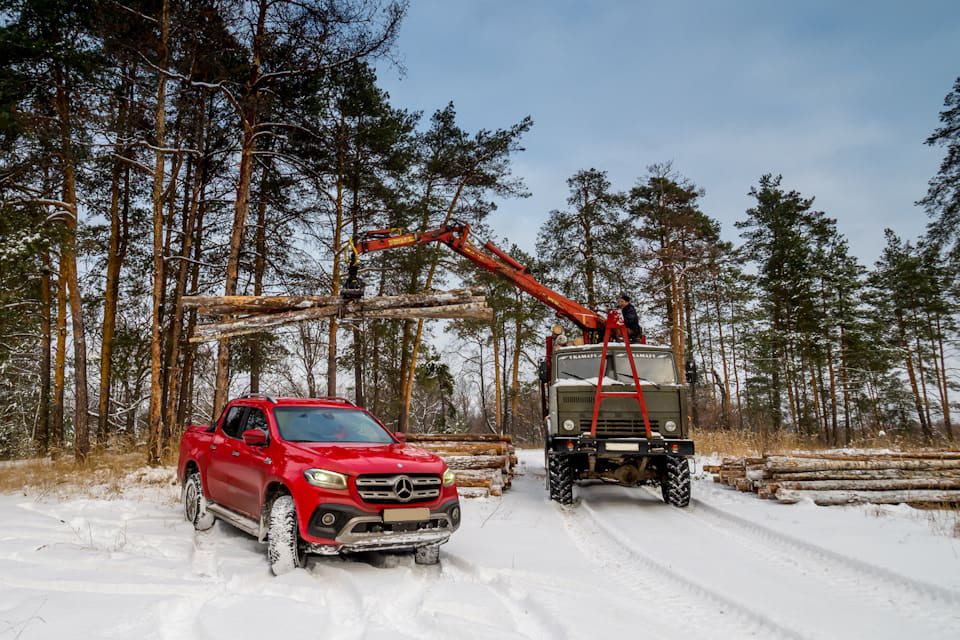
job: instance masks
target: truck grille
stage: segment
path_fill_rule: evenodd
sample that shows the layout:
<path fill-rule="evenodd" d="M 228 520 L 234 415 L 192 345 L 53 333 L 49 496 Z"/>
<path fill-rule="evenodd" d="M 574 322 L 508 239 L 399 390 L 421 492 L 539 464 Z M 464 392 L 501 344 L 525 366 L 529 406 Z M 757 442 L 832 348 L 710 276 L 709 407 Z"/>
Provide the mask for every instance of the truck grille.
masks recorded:
<path fill-rule="evenodd" d="M 597 423 L 597 437 L 646 437 L 646 433 L 643 420 L 626 419 L 616 418 L 606 418 L 599 416 Z M 591 419 L 580 420 L 580 426 L 582 433 L 589 434 L 591 430 Z M 659 424 L 658 420 L 650 419 L 650 425 L 651 431 L 654 436 L 658 436 Z"/>
<path fill-rule="evenodd" d="M 407 504 L 434 500 L 440 495 L 442 480 L 438 475 L 428 474 L 377 474 L 358 476 L 356 480 L 357 489 L 361 497 L 365 502 L 379 504 Z"/>

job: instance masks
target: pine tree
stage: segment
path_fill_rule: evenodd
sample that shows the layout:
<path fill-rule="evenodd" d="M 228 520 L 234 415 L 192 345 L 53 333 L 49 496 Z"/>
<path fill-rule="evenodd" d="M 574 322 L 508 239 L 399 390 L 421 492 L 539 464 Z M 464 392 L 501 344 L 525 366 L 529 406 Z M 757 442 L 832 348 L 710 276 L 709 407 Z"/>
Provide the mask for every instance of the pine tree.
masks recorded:
<path fill-rule="evenodd" d="M 567 202 L 571 209 L 566 211 L 556 210 L 551 212 L 539 232 L 537 242 L 538 259 L 543 263 L 544 283 L 559 289 L 567 297 L 584 302 L 587 307 L 596 309 L 605 304 L 612 306 L 621 292 L 630 291 L 635 280 L 632 232 L 624 213 L 625 195 L 614 191 L 605 171 L 589 169 L 579 171 L 567 180 L 570 193 Z"/>

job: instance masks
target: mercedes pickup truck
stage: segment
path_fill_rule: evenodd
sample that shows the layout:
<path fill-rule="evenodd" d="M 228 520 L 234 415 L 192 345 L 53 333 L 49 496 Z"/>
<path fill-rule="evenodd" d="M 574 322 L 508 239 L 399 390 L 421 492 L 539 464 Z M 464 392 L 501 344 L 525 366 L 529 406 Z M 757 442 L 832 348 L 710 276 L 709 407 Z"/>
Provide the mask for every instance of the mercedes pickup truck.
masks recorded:
<path fill-rule="evenodd" d="M 271 570 L 278 575 L 304 565 L 306 554 L 333 555 L 376 550 L 413 550 L 417 564 L 436 564 L 439 560 L 439 548 L 460 525 L 461 512 L 454 475 L 440 457 L 406 444 L 404 434 L 391 432 L 371 413 L 341 398 L 305 399 L 247 395 L 229 402 L 216 423 L 188 427 L 181 438 L 178 468 L 185 518 L 199 531 L 210 529 L 218 518 L 266 543 Z"/>

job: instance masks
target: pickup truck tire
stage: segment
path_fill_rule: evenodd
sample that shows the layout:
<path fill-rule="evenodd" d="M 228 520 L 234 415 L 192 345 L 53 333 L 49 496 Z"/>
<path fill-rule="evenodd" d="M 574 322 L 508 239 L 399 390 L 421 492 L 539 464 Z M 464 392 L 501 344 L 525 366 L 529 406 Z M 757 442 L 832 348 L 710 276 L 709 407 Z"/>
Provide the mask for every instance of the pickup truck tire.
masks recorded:
<path fill-rule="evenodd" d="M 567 456 L 557 455 L 548 456 L 548 478 L 550 499 L 564 505 L 569 505 L 573 503 L 572 486 L 573 488 L 573 470 L 571 462 Z"/>
<path fill-rule="evenodd" d="M 297 568 L 302 567 L 304 563 L 300 545 L 295 505 L 292 497 L 288 495 L 282 495 L 274 500 L 271 507 L 268 526 L 268 547 L 267 554 L 272 572 L 278 576 Z"/>
<path fill-rule="evenodd" d="M 414 559 L 416 564 L 429 565 L 434 565 L 439 562 L 440 544 L 433 544 L 415 548 Z"/>
<path fill-rule="evenodd" d="M 688 459 L 680 457 L 667 456 L 664 461 L 661 478 L 661 488 L 664 501 L 674 507 L 685 507 L 689 505 L 691 494 L 691 480 Z"/>
<path fill-rule="evenodd" d="M 192 524 L 197 531 L 206 531 L 214 525 L 216 519 L 214 515 L 206 510 L 206 500 L 203 494 L 201 476 L 197 471 L 189 475 L 185 481 L 183 493 L 185 519 Z"/>

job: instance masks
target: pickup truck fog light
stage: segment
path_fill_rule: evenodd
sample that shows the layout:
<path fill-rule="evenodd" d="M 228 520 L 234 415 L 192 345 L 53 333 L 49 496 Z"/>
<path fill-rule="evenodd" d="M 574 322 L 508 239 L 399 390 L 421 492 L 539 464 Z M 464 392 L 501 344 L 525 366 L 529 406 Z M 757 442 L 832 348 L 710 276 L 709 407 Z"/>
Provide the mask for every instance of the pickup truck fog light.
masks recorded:
<path fill-rule="evenodd" d="M 456 480 L 455 474 L 449 468 L 444 471 L 442 478 L 443 486 L 448 487 L 454 484 Z"/>
<path fill-rule="evenodd" d="M 575 430 L 576 425 L 574 421 L 569 419 L 568 419 L 563 422 L 563 427 L 565 431 L 571 431 Z"/>
<path fill-rule="evenodd" d="M 326 526 L 330 526 L 334 524 L 336 520 L 335 514 L 328 512 L 322 515 L 321 519 L 321 523 Z"/>
<path fill-rule="evenodd" d="M 674 433 L 677 429 L 677 424 L 673 421 L 667 421 L 664 425 L 664 430 L 669 433 Z"/>
<path fill-rule="evenodd" d="M 347 489 L 347 476 L 343 474 L 322 469 L 309 469 L 304 472 L 304 476 L 308 483 L 319 487 L 331 489 Z"/>

